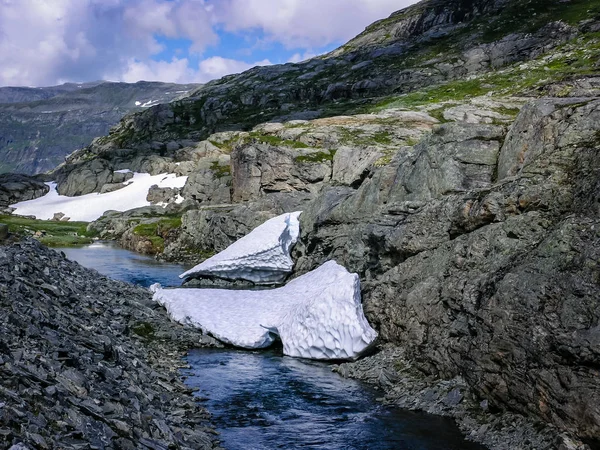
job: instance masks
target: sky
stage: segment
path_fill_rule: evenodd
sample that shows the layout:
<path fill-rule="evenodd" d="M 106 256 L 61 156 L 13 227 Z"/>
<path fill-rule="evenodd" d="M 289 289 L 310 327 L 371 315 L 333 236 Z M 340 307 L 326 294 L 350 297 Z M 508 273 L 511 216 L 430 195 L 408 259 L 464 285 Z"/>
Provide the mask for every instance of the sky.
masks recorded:
<path fill-rule="evenodd" d="M 301 61 L 332 50 L 361 32 L 369 24 L 411 4 L 417 0 L 0 0 L 0 86 L 50 86 L 64 83 L 103 80 L 133 82 L 142 80 L 184 83 L 209 81 L 231 73 L 239 73 L 254 66 Z"/>

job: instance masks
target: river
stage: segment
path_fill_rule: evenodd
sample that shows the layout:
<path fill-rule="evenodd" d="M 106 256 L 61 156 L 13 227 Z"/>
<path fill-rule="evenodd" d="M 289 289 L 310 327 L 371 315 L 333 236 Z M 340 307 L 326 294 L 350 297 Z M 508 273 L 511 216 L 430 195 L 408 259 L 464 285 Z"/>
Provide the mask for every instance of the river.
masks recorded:
<path fill-rule="evenodd" d="M 200 349 L 189 352 L 187 360 L 191 368 L 183 371 L 186 384 L 198 388 L 197 397 L 212 414 L 224 448 L 231 450 L 303 449 L 354 450 L 482 450 L 483 447 L 465 440 L 452 419 L 383 406 L 375 400 L 380 393 L 364 383 L 343 378 L 332 371 L 329 364 L 284 357 L 278 349 L 263 351 L 246 351 L 231 349 Z M 165 286 L 179 286 L 178 275 L 187 269 L 184 265 L 160 263 L 149 257 L 122 249 L 110 243 L 97 243 L 86 247 L 57 249 L 81 264 L 113 278 L 145 286 L 158 282 Z"/>

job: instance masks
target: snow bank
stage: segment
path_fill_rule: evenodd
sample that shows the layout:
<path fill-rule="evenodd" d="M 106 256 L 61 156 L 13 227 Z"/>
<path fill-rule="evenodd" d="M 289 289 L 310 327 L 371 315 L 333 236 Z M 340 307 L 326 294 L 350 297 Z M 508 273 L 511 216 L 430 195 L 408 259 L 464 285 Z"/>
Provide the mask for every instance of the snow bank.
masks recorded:
<path fill-rule="evenodd" d="M 267 221 L 239 240 L 221 252 L 182 274 L 179 278 L 190 278 L 196 276 L 213 276 L 228 279 L 243 279 L 259 284 L 272 284 L 282 282 L 293 267 L 293 262 L 290 256 L 290 250 L 297 240 L 299 235 L 299 216 L 302 212 L 295 212 L 281 215 Z"/>
<path fill-rule="evenodd" d="M 134 173 L 134 177 L 127 181 L 127 186 L 119 190 L 103 194 L 93 193 L 76 197 L 60 196 L 56 189 L 56 182 L 45 183 L 50 187 L 50 191 L 45 196 L 32 200 L 26 201 L 11 205 L 15 209 L 14 214 L 34 216 L 38 219 L 48 220 L 53 218 L 55 213 L 62 212 L 73 221 L 93 221 L 102 216 L 105 211 L 109 210 L 124 211 L 150 205 L 146 198 L 150 187 L 154 185 L 164 188 L 180 188 L 184 186 L 187 180 L 186 176 L 178 177 L 174 174 L 162 174 L 153 176 L 145 173 Z M 126 171 L 116 171 L 122 173 Z"/>
<path fill-rule="evenodd" d="M 363 313 L 358 276 L 349 272 L 334 261 L 329 261 L 317 269 L 292 281 L 279 289 L 256 291 L 245 291 L 206 289 L 176 289 L 164 290 L 158 285 L 153 286 L 154 300 L 165 306 L 172 319 L 181 323 L 198 327 L 222 341 L 236 346 L 250 349 L 267 347 L 279 336 L 283 343 L 284 355 L 314 359 L 353 359 L 361 355 L 375 340 L 377 333 L 369 325 Z"/>

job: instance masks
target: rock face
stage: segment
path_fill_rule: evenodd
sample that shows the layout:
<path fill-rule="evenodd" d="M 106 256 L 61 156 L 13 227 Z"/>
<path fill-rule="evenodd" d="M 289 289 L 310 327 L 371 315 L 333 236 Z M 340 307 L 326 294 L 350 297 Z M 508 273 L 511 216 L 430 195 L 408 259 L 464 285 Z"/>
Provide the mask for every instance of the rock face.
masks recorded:
<path fill-rule="evenodd" d="M 233 194 L 233 201 L 243 201 L 255 198 L 270 192 L 287 192 L 302 191 L 315 193 L 319 191 L 323 184 L 331 179 L 333 153 L 313 150 L 301 152 L 282 146 L 274 146 L 266 144 L 255 143 L 255 144 L 236 147 L 232 154 Z"/>
<path fill-rule="evenodd" d="M 17 174 L 0 174 L 0 208 L 4 208 L 12 204 L 41 197 L 49 192 L 49 187 L 43 182 L 37 179 L 25 175 Z"/>
<path fill-rule="evenodd" d="M 177 368 L 181 363 L 179 350 L 217 343 L 196 331 L 172 324 L 145 289 L 107 279 L 68 260 L 31 239 L 11 246 L 0 247 L 0 405 L 0 422 L 4 446 L 21 444 L 29 448 L 57 448 L 74 449 L 91 445 L 100 448 L 165 448 L 173 444 L 185 448 L 211 449 L 216 446 L 208 415 L 191 396 L 191 392 L 178 380 Z"/>
<path fill-rule="evenodd" d="M 28 174 L 36 174 L 52 169 L 62 162 L 66 156 L 75 150 L 91 143 L 94 137 L 105 135 L 112 126 L 129 113 L 141 111 L 152 105 L 168 102 L 183 96 L 188 92 L 197 89 L 199 85 L 179 85 L 167 83 L 147 82 L 139 82 L 134 84 L 102 82 L 77 84 L 69 83 L 59 86 L 40 88 L 0 88 L 0 128 L 3 132 L 0 136 L 0 172 L 20 172 Z"/>
<path fill-rule="evenodd" d="M 364 305 L 367 318 L 376 324 L 383 340 L 401 345 L 422 372 L 446 378 L 462 375 L 483 401 L 542 419 L 591 442 L 599 435 L 600 391 L 597 386 L 598 334 L 600 286 L 600 208 L 599 154 L 600 99 L 546 99 L 530 103 L 518 116 L 501 148 L 502 129 L 477 125 L 442 126 L 425 141 L 362 184 L 358 190 L 331 188 L 309 205 L 301 217 L 302 236 L 295 252 L 301 273 L 333 257 L 365 279 Z"/>

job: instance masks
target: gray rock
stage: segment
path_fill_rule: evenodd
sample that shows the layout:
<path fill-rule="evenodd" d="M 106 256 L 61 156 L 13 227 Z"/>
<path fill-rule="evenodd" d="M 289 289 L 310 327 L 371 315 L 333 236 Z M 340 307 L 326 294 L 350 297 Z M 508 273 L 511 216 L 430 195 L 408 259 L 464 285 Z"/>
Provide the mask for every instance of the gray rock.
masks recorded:
<path fill-rule="evenodd" d="M 147 448 L 151 445 L 167 448 L 169 444 L 184 448 L 210 449 L 216 446 L 209 416 L 179 379 L 182 354 L 191 347 L 221 345 L 201 332 L 172 324 L 164 311 L 153 303 L 148 290 L 128 284 L 111 280 L 66 259 L 60 254 L 41 246 L 37 241 L 27 240 L 10 246 L 0 247 L 0 314 L 5 320 L 0 321 L 1 344 L 4 349 L 0 366 L 0 389 L 2 393 L 0 412 L 0 427 L 5 446 L 16 448 Z"/>
<path fill-rule="evenodd" d="M 150 187 L 147 195 L 146 200 L 152 204 L 163 203 L 167 204 L 175 201 L 180 193 L 180 188 L 159 188 L 157 184 Z"/>
<path fill-rule="evenodd" d="M 344 146 L 337 149 L 333 159 L 332 182 L 352 186 L 357 186 L 365 179 L 374 163 L 384 155 L 383 149 L 376 147 L 358 148 L 346 147 Z"/>
<path fill-rule="evenodd" d="M 19 174 L 0 174 L 0 208 L 7 207 L 11 204 L 34 199 L 43 196 L 49 192 L 49 187 L 43 182 L 36 178 Z"/>
<path fill-rule="evenodd" d="M 9 235 L 9 228 L 7 224 L 0 223 L 0 240 L 5 240 Z"/>
<path fill-rule="evenodd" d="M 259 197 L 267 193 L 280 192 L 310 192 L 315 193 L 319 191 L 323 183 L 331 179 L 332 156 L 329 151 L 295 149 L 282 146 L 275 146 L 255 142 L 247 145 L 242 145 L 235 148 L 231 156 L 233 183 L 233 201 L 237 202 Z"/>
<path fill-rule="evenodd" d="M 426 374 L 444 379 L 462 375 L 471 389 L 496 408 L 508 408 L 549 423 L 579 439 L 599 436 L 600 396 L 593 367 L 600 359 L 593 343 L 599 339 L 596 324 L 600 318 L 595 299 L 600 298 L 598 262 L 600 255 L 600 205 L 599 153 L 588 149 L 597 147 L 597 131 L 600 127 L 600 100 L 581 101 L 544 99 L 524 107 L 500 150 L 502 127 L 446 123 L 408 154 L 398 154 L 389 166 L 379 169 L 357 189 L 327 189 L 310 204 L 301 217 L 302 236 L 294 251 L 298 273 L 310 270 L 330 258 L 361 274 L 365 314 L 385 341 L 403 346 L 407 358 Z M 585 406 L 586 415 L 580 414 L 582 402 Z"/>

